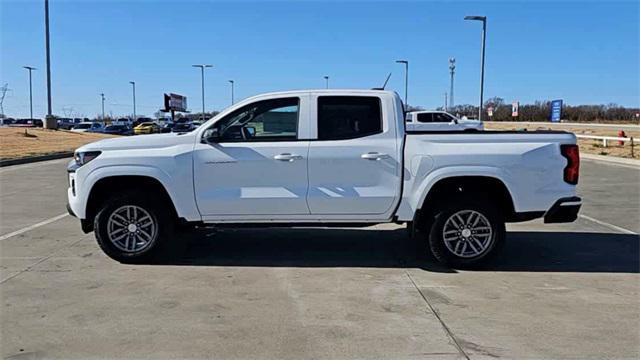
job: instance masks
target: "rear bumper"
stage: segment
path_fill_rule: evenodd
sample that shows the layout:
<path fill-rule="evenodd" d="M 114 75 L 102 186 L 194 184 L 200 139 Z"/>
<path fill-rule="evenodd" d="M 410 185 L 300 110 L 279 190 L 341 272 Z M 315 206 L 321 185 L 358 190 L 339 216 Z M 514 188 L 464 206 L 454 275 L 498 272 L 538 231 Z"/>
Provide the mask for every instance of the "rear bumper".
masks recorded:
<path fill-rule="evenodd" d="M 553 206 L 545 213 L 544 218 L 544 223 L 563 223 L 572 222 L 576 220 L 578 216 L 579 211 L 582 204 L 581 198 L 576 196 L 572 197 L 562 198 L 555 202 Z"/>

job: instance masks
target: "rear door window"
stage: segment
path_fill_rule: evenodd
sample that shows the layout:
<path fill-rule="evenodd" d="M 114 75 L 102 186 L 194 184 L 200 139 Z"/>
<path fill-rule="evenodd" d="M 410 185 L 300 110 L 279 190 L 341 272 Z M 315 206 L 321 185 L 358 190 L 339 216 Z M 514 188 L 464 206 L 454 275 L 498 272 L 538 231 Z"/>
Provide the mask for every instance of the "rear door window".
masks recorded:
<path fill-rule="evenodd" d="M 382 124 L 381 103 L 379 97 L 363 96 L 320 96 L 318 99 L 318 140 L 338 140 L 358 138 L 377 134 L 382 132 Z"/>
<path fill-rule="evenodd" d="M 427 123 L 433 122 L 433 117 L 431 113 L 421 113 L 417 114 L 417 120 L 418 122 Z"/>

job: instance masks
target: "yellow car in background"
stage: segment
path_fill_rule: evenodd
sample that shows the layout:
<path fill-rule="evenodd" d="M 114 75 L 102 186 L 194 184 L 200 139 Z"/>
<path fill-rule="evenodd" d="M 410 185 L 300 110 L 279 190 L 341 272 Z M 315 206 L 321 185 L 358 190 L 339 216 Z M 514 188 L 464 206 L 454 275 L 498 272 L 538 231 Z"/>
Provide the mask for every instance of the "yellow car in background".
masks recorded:
<path fill-rule="evenodd" d="M 153 122 L 143 122 L 134 128 L 134 134 L 136 135 L 145 134 L 160 133 L 161 129 L 159 125 Z"/>

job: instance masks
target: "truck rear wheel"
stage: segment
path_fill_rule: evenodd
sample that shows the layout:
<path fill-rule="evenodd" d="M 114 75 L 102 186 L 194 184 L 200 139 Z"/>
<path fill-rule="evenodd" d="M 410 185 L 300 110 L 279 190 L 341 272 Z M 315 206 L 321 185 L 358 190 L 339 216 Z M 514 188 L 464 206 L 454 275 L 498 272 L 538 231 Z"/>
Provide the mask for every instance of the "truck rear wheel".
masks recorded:
<path fill-rule="evenodd" d="M 433 223 L 429 233 L 428 241 L 430 249 L 438 261 L 454 267 L 471 267 L 478 266 L 492 258 L 503 246 L 505 235 L 505 225 L 503 217 L 495 206 L 488 200 L 484 201 L 476 200 L 459 199 L 451 201 L 436 212 Z"/>
<path fill-rule="evenodd" d="M 100 247 L 109 257 L 123 263 L 138 263 L 151 262 L 164 250 L 171 239 L 174 226 L 173 221 L 165 206 L 143 194 L 129 193 L 105 202 L 95 218 L 94 223 L 95 236 Z"/>

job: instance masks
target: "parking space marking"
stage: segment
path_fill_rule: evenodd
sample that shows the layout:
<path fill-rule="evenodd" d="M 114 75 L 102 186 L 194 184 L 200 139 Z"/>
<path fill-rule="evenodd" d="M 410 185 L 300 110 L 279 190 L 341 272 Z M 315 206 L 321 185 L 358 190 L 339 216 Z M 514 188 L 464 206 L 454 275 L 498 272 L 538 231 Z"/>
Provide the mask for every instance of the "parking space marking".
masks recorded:
<path fill-rule="evenodd" d="M 417 285 L 412 277 L 409 272 L 405 270 L 405 274 L 409 279 L 414 288 L 415 288 L 430 310 L 439 322 L 447 335 L 452 341 L 454 345 L 462 357 L 469 360 L 470 358 L 458 341 L 454 334 L 442 319 L 437 311 L 428 300 L 422 291 Z"/>
<path fill-rule="evenodd" d="M 69 214 L 65 213 L 40 222 L 24 228 L 15 231 L 4 235 L 0 236 L 0 241 L 2 241 L 12 237 L 29 231 L 48 224 L 52 223 L 65 217 Z"/>
<path fill-rule="evenodd" d="M 36 266 L 40 264 L 49 259 L 59 252 L 67 248 L 70 248 L 84 240 L 83 237 L 67 246 L 65 246 L 53 252 L 47 256 L 42 258 L 34 263 L 15 273 L 5 278 L 0 280 L 0 285 L 1 285 L 9 280 L 14 278 L 23 273 L 29 271 Z"/>
<path fill-rule="evenodd" d="M 609 223 L 587 216 L 588 215 L 579 214 L 579 217 L 584 219 L 595 223 L 623 233 L 635 235 L 639 235 L 635 232 Z"/>

